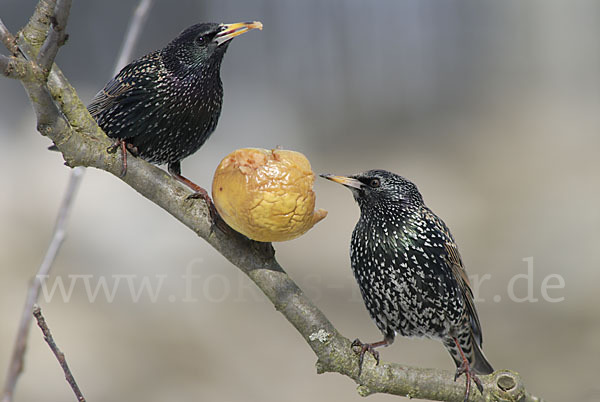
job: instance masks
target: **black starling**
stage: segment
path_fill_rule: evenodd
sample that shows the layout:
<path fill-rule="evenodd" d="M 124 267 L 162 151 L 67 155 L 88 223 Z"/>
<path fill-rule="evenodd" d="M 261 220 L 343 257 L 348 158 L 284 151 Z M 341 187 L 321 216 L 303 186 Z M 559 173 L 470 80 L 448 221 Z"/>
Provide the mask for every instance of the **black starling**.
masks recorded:
<path fill-rule="evenodd" d="M 204 198 L 208 197 L 207 192 L 181 175 L 180 161 L 200 149 L 215 129 L 221 112 L 223 90 L 220 75 L 220 66 L 231 39 L 254 28 L 263 29 L 259 21 L 229 24 L 203 23 L 189 27 L 162 49 L 150 53 L 124 67 L 95 97 L 87 108 L 107 135 L 115 140 L 113 151 L 120 147 L 123 157 L 123 176 L 127 169 L 126 149 L 151 163 L 168 164 L 168 171 L 177 179 L 187 185 Z"/>
<path fill-rule="evenodd" d="M 361 210 L 361 216 L 353 232 L 350 249 L 352 270 L 359 285 L 362 296 L 370 315 L 384 336 L 382 341 L 370 344 L 363 344 L 356 340 L 354 346 L 361 345 L 360 366 L 365 352 L 370 350 L 379 362 L 379 355 L 374 348 L 392 344 L 396 333 L 411 337 L 428 337 L 441 341 L 450 353 L 457 367 L 455 379 L 465 372 L 466 382 L 465 402 L 468 398 L 471 378 L 482 392 L 481 382 L 475 374 L 489 374 L 494 371 L 482 352 L 482 333 L 468 278 L 455 242 L 446 224 L 425 205 L 422 196 L 415 185 L 407 179 L 383 170 L 372 170 L 349 177 L 328 175 L 321 176 L 346 186 L 351 190 Z"/>

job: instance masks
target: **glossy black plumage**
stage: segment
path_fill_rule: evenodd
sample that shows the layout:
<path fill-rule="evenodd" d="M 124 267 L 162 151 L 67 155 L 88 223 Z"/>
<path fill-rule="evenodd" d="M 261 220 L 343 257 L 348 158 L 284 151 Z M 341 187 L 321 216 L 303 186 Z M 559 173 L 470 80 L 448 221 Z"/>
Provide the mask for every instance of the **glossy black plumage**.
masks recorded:
<path fill-rule="evenodd" d="M 373 344 L 364 344 L 363 352 L 392 343 L 396 333 L 411 337 L 427 337 L 439 340 L 446 346 L 457 366 L 457 376 L 466 371 L 468 388 L 472 377 L 480 385 L 473 373 L 488 374 L 494 370 L 481 352 L 482 332 L 469 283 L 457 246 L 447 226 L 424 203 L 421 194 L 413 183 L 395 174 L 381 170 L 373 170 L 349 177 L 324 175 L 328 179 L 341 183 L 351 189 L 360 208 L 361 215 L 352 235 L 350 251 L 352 269 L 369 313 L 384 336 L 384 340 Z M 461 350 L 467 360 L 462 359 Z"/>
<path fill-rule="evenodd" d="M 214 23 L 201 23 L 185 30 L 165 47 L 141 57 L 125 67 L 95 96 L 88 109 L 99 125 L 109 137 L 125 143 L 134 154 L 150 162 L 158 164 L 169 164 L 169 169 L 175 176 L 180 174 L 180 161 L 198 150 L 213 132 L 218 122 L 221 111 L 223 92 L 220 69 L 222 59 L 232 38 L 253 28 L 263 28 L 261 23 L 218 24 Z"/>

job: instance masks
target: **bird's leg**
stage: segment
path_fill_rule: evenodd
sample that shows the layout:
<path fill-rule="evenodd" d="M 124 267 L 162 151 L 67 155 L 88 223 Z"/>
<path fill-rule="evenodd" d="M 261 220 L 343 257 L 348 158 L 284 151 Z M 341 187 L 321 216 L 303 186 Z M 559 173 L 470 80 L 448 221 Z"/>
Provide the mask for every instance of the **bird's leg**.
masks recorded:
<path fill-rule="evenodd" d="M 362 371 L 362 367 L 365 353 L 368 351 L 373 355 L 376 360 L 378 366 L 380 361 L 379 352 L 374 349 L 382 346 L 387 346 L 392 343 L 387 337 L 381 341 L 373 343 L 362 343 L 358 338 L 353 341 L 351 345 L 352 348 L 358 347 L 360 348 L 359 355 L 359 369 L 358 376 L 360 377 Z"/>
<path fill-rule="evenodd" d="M 127 169 L 127 148 L 133 149 L 131 148 L 131 144 L 127 144 L 124 139 L 116 139 L 111 146 L 107 148 L 107 153 L 114 153 L 117 149 L 121 148 L 122 160 L 122 169 L 120 175 L 122 177 L 126 176 Z"/>
<path fill-rule="evenodd" d="M 190 180 L 185 177 L 181 175 L 181 169 L 180 162 L 168 163 L 168 170 L 172 177 L 184 184 L 195 192 L 187 197 L 190 199 L 196 199 L 201 198 L 205 200 L 209 207 L 214 208 L 214 205 L 207 191 Z"/>
<path fill-rule="evenodd" d="M 172 177 L 185 185 L 195 192 L 187 197 L 189 199 L 198 199 L 200 198 L 204 200 L 208 207 L 211 219 L 214 225 L 215 225 L 224 232 L 228 232 L 229 227 L 220 216 L 211 198 L 206 190 L 185 177 L 181 175 L 181 171 L 180 162 L 168 163 L 168 170 Z"/>
<path fill-rule="evenodd" d="M 454 379 L 455 381 L 464 373 L 466 377 L 466 388 L 465 393 L 464 402 L 467 402 L 470 394 L 470 388 L 471 380 L 473 380 L 481 394 L 483 394 L 483 386 L 480 379 L 473 373 L 469 363 L 463 352 L 459 342 L 457 338 L 453 337 L 454 342 L 457 347 L 459 352 L 462 359 L 462 363 L 460 367 L 457 368 Z"/>

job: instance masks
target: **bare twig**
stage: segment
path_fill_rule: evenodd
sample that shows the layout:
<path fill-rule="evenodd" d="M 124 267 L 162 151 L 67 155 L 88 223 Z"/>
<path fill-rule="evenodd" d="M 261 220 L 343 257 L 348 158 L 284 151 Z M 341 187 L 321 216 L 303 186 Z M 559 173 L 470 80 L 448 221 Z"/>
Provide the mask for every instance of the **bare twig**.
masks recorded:
<path fill-rule="evenodd" d="M 17 50 L 15 39 L 14 37 L 7 28 L 3 22 L 1 18 L 0 19 L 0 39 L 8 50 L 13 54 L 15 54 Z"/>
<path fill-rule="evenodd" d="M 56 3 L 47 36 L 38 54 L 37 63 L 41 69 L 49 72 L 51 68 L 58 51 L 59 47 L 63 45 L 67 39 L 67 35 L 65 31 L 71 5 L 71 0 L 57 0 Z"/>
<path fill-rule="evenodd" d="M 54 340 L 42 314 L 39 305 L 34 305 L 32 314 L 36 319 L 38 325 L 42 331 L 45 340 L 56 357 L 65 375 L 66 379 L 76 396 L 78 401 L 85 402 L 85 399 L 68 366 L 64 353 L 59 349 Z"/>
<path fill-rule="evenodd" d="M 153 2 L 153 0 L 140 0 L 140 1 L 134 12 L 133 16 L 120 51 L 119 56 L 115 64 L 114 75 L 116 75 L 129 61 L 133 52 L 134 47 L 137 42 L 143 26 L 146 20 Z"/>
<path fill-rule="evenodd" d="M 26 345 L 30 327 L 32 310 L 39 297 L 42 279 L 48 276 L 57 254 L 65 238 L 67 221 L 74 202 L 75 196 L 85 172 L 85 167 L 78 166 L 72 169 L 69 182 L 58 213 L 55 226 L 50 243 L 43 260 L 39 267 L 36 275 L 30 282 L 23 311 L 19 325 L 12 356 L 9 366 L 3 392 L 2 402 L 11 402 L 18 379 L 23 370 Z M 120 63 L 131 58 L 131 54 L 153 0 L 141 0 L 131 20 L 129 28 L 124 41 L 125 44 L 121 50 L 116 67 L 117 71 L 121 69 Z M 40 71 L 39 67 L 21 58 L 9 57 L 0 54 L 0 65 L 2 72 L 10 70 L 8 76 L 26 81 L 32 81 L 35 77 L 35 73 Z M 64 34 L 70 3 L 59 0 L 55 6 L 55 12 L 58 25 Z M 0 37 L 7 48 L 16 54 L 18 50 L 14 36 L 8 30 L 0 19 Z M 41 90 L 39 100 L 45 100 L 46 115 L 48 110 L 55 109 L 52 116 L 57 117 L 59 113 L 47 90 Z M 46 47 L 47 59 L 53 61 L 59 46 L 53 50 L 49 48 L 49 38 L 56 28 L 50 28 L 48 37 L 39 53 Z M 55 120 L 44 117 L 36 111 L 38 118 L 38 129 L 44 129 L 45 125 L 40 122 Z M 33 77 L 26 79 L 25 66 L 37 67 L 37 71 L 28 72 Z M 52 74 L 50 78 L 56 80 L 60 72 Z M 47 7 L 52 6 L 52 2 L 48 2 Z M 37 8 L 41 9 L 42 5 Z"/>
<path fill-rule="evenodd" d="M 19 376 L 23 369 L 26 344 L 30 327 L 31 316 L 34 304 L 37 302 L 39 295 L 43 278 L 47 277 L 65 236 L 65 231 L 73 199 L 74 199 L 81 173 L 72 175 L 64 198 L 61 204 L 53 233 L 53 237 L 35 277 L 31 280 L 17 335 L 12 357 L 5 385 L 3 402 L 10 402 Z"/>

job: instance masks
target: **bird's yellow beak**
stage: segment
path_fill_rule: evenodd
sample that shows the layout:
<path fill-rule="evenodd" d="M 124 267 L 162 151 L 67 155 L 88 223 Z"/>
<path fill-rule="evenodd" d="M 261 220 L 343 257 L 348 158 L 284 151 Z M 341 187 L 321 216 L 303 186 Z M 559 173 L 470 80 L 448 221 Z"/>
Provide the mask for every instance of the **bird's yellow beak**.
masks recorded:
<path fill-rule="evenodd" d="M 219 45 L 220 45 L 232 39 L 253 29 L 263 30 L 263 24 L 257 20 L 252 22 L 243 22 L 228 24 L 220 24 L 221 30 L 215 37 L 215 39 Z"/>
<path fill-rule="evenodd" d="M 331 175 L 332 174 L 321 174 L 320 176 L 327 179 L 343 185 L 347 187 L 352 188 L 360 189 L 364 186 L 363 183 L 356 179 L 351 177 Z"/>

